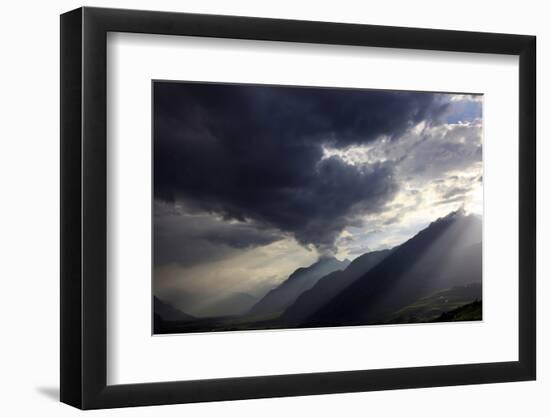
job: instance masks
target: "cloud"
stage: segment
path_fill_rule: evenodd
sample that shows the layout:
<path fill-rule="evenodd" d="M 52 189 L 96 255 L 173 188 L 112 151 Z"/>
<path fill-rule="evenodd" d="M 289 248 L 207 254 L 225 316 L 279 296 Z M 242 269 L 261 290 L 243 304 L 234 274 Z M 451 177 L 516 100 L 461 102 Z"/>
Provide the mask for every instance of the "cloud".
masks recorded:
<path fill-rule="evenodd" d="M 200 315 L 200 311 L 207 305 L 219 299 L 220 295 L 243 292 L 260 297 L 284 280 L 297 268 L 314 263 L 317 259 L 317 255 L 301 246 L 292 238 L 286 237 L 267 245 L 252 247 L 244 249 L 232 249 L 223 245 L 211 246 L 214 250 L 209 253 L 210 258 L 199 261 L 191 259 L 185 264 L 178 263 L 156 264 L 154 271 L 154 293 L 162 299 L 182 307 L 183 311 L 193 314 Z M 187 239 L 183 237 L 183 242 L 193 251 L 193 243 L 200 248 L 204 247 L 204 241 L 200 240 Z M 193 255 L 203 256 L 203 250 L 198 250 Z"/>
<path fill-rule="evenodd" d="M 451 97 L 451 102 L 446 113 L 447 113 L 445 119 L 447 124 L 448 123 L 470 122 L 480 118 L 482 113 L 483 95 L 455 95 Z"/>
<path fill-rule="evenodd" d="M 204 235 L 204 242 L 238 246 L 240 237 L 252 245 L 269 241 L 268 228 L 291 235 L 304 246 L 312 244 L 320 251 L 333 249 L 335 239 L 344 228 L 358 223 L 360 215 L 379 212 L 395 195 L 399 186 L 396 176 L 398 159 L 377 160 L 357 165 L 351 164 L 336 155 L 326 156 L 325 148 L 342 149 L 370 144 L 380 140 L 393 144 L 421 122 L 426 128 L 440 125 L 452 104 L 447 95 L 425 93 L 360 90 L 329 89 L 156 82 L 154 92 L 154 189 L 156 200 L 172 204 L 184 202 L 191 210 L 218 216 L 227 221 L 237 221 L 244 226 L 239 237 L 219 231 Z"/>
<path fill-rule="evenodd" d="M 425 180 L 442 176 L 451 171 L 463 170 L 477 163 L 481 163 L 482 157 L 481 130 L 481 122 L 463 124 L 449 124 L 429 129 L 422 133 L 422 138 L 405 157 L 400 167 L 402 174 Z"/>
<path fill-rule="evenodd" d="M 215 262 L 232 255 L 242 249 L 267 245 L 285 237 L 279 231 L 249 222 L 228 222 L 218 217 L 205 213 L 190 212 L 185 206 L 156 201 L 154 207 L 154 229 L 154 262 L 156 266 L 174 263 L 184 267 L 199 264 L 203 262 Z"/>
<path fill-rule="evenodd" d="M 457 186 L 459 187 L 451 187 L 448 189 L 444 191 L 443 196 L 444 199 L 450 199 L 454 197 L 462 197 L 470 191 L 470 188 Z"/>

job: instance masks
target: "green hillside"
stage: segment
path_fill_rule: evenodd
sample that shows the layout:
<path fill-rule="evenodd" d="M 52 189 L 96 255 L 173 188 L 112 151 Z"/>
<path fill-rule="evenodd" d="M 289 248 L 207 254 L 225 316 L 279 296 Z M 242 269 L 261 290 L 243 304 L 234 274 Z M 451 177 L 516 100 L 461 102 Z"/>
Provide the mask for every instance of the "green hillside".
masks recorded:
<path fill-rule="evenodd" d="M 467 310 L 461 311 L 460 309 L 473 302 L 481 299 L 481 284 L 472 284 L 464 286 L 459 286 L 433 294 L 403 308 L 393 314 L 386 322 L 391 324 L 408 323 L 415 323 L 441 321 L 470 320 L 481 320 L 481 302 L 478 310 Z M 458 318 L 454 319 L 455 315 Z"/>

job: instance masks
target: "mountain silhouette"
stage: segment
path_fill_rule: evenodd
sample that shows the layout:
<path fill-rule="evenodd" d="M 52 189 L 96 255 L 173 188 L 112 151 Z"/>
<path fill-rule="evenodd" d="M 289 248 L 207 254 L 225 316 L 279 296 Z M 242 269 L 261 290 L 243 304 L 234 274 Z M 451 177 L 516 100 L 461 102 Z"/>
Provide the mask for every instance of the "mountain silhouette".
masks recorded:
<path fill-rule="evenodd" d="M 382 250 L 367 253 L 360 256 L 350 263 L 346 269 L 334 271 L 323 277 L 311 288 L 302 293 L 285 311 L 283 315 L 284 320 L 291 323 L 301 321 L 312 314 L 367 272 L 388 256 L 391 250 Z"/>
<path fill-rule="evenodd" d="M 302 321 L 302 327 L 314 326 L 330 326 L 383 323 L 391 314 L 423 297 L 445 289 L 477 282 L 481 284 L 482 268 L 482 252 L 481 248 L 482 234 L 481 219 L 474 215 L 467 216 L 461 211 L 457 211 L 435 221 L 406 242 L 395 248 L 388 256 L 308 317 Z"/>
<path fill-rule="evenodd" d="M 193 320 L 196 318 L 188 314 L 184 313 L 178 309 L 154 296 L 154 302 L 153 306 L 155 317 L 160 319 L 164 321 L 188 321 Z"/>
<path fill-rule="evenodd" d="M 279 285 L 254 304 L 253 297 L 245 293 L 228 293 L 205 306 L 217 314 L 204 316 L 194 310 L 192 316 L 155 297 L 154 302 L 154 334 L 199 332 L 343 326 L 372 324 L 411 323 L 464 320 L 482 320 L 482 222 L 480 217 L 457 211 L 436 220 L 404 243 L 391 249 L 365 253 L 352 262 L 348 260 L 340 261 L 333 257 L 324 257 L 308 267 L 298 269 Z"/>
<path fill-rule="evenodd" d="M 278 312 L 282 312 L 296 300 L 303 292 L 308 290 L 314 286 L 322 277 L 334 271 L 345 269 L 350 264 L 349 260 L 340 261 L 333 257 L 322 257 L 316 262 L 308 267 L 298 269 L 294 272 L 281 284 L 269 292 L 249 310 L 248 315 L 253 316 L 270 314 Z"/>
<path fill-rule="evenodd" d="M 241 292 L 233 292 L 221 298 L 216 299 L 205 306 L 197 312 L 197 315 L 205 316 L 210 317 L 240 315 L 246 313 L 259 299 L 247 293 Z"/>

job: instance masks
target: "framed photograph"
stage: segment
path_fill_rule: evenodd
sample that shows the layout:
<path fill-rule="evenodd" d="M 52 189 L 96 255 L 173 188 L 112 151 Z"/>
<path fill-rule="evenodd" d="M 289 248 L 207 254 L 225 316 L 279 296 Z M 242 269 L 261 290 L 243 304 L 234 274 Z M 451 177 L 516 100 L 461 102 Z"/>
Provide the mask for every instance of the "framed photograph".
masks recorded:
<path fill-rule="evenodd" d="M 85 7 L 61 15 L 61 402 L 86 409 L 535 380 L 536 373 L 535 37 L 531 36 Z"/>

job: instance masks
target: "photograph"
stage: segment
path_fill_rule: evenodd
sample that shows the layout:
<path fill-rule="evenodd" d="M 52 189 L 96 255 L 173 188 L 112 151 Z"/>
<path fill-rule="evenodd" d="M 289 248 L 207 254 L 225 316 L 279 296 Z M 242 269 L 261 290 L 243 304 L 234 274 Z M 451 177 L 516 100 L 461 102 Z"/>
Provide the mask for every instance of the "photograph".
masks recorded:
<path fill-rule="evenodd" d="M 162 334 L 429 323 L 482 320 L 483 132 L 483 93 L 441 92 L 163 80 L 152 80 L 153 219 L 152 334 Z"/>
<path fill-rule="evenodd" d="M 147 4 L 104 6 L 63 5 L 57 26 L 46 2 L 31 21 L 40 31 L 20 32 L 28 45 L 13 44 L 15 71 L 28 81 L 6 83 L 15 93 L 6 102 L 21 114 L 6 137 L 22 151 L 10 153 L 6 177 L 23 197 L 3 206 L 24 216 L 4 215 L 14 232 L 8 246 L 24 248 L 6 277 L 21 288 L 7 292 L 9 333 L 16 342 L 11 357 L 40 340 L 40 353 L 29 367 L 15 359 L 7 372 L 10 410 L 64 407 L 67 415 L 94 408 L 101 415 L 126 406 L 144 415 L 187 411 L 217 415 L 280 415 L 318 412 L 328 416 L 348 409 L 395 415 L 445 411 L 452 402 L 455 415 L 469 415 L 474 403 L 481 414 L 537 415 L 548 389 L 539 376 L 550 372 L 537 358 L 548 333 L 540 330 L 540 294 L 537 276 L 545 245 L 540 246 L 541 183 L 540 125 L 540 43 L 550 32 L 546 20 L 528 4 L 501 10 L 494 20 L 494 8 L 475 3 L 449 11 L 427 4 L 398 13 L 394 4 L 359 5 L 307 5 L 257 10 L 230 2 L 154 10 Z M 46 55 L 56 61 L 40 67 L 40 79 L 26 95 L 22 91 Z M 36 389 L 29 397 L 13 383 L 25 380 Z M 29 116 L 29 108 L 43 101 L 45 110 Z M 39 310 L 41 321 L 31 333 L 22 323 L 35 323 Z M 48 260 L 59 270 L 46 281 Z M 42 209 L 49 196 L 53 222 Z M 44 236 L 34 253 L 28 243 Z M 28 186 L 16 184 L 23 174 L 28 177 Z M 456 403 L 457 391 L 471 398 Z M 20 273 L 38 278 L 33 284 Z M 34 308 L 21 309 L 21 299 Z"/>

